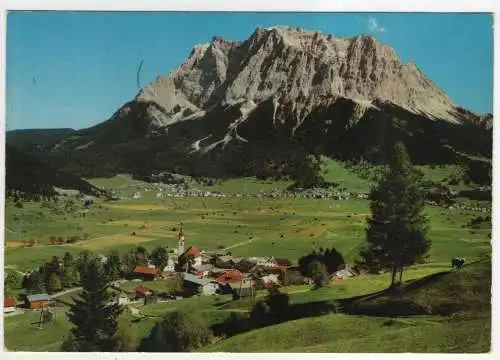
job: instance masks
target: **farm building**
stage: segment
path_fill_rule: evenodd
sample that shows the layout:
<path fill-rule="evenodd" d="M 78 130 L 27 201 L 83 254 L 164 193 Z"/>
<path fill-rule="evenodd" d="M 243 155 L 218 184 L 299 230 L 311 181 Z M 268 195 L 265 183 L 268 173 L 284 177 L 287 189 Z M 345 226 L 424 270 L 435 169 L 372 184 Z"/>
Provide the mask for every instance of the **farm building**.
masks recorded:
<path fill-rule="evenodd" d="M 156 280 L 160 273 L 158 269 L 154 267 L 148 267 L 138 266 L 134 269 L 134 273 L 135 277 L 140 278 L 145 281 Z"/>
<path fill-rule="evenodd" d="M 136 298 L 144 298 L 147 296 L 151 295 L 153 292 L 152 290 L 148 288 L 141 285 L 139 287 L 138 285 L 135 289 Z"/>
<path fill-rule="evenodd" d="M 215 295 L 219 287 L 217 283 L 212 280 L 199 277 L 199 276 L 187 273 L 184 273 L 184 290 L 186 295 L 190 296 L 198 294 L 203 295 Z"/>
<path fill-rule="evenodd" d="M 15 299 L 11 298 L 5 298 L 4 301 L 4 312 L 5 314 L 15 312 L 17 303 Z"/>
<path fill-rule="evenodd" d="M 238 299 L 251 297 L 252 299 L 255 295 L 255 289 L 252 284 L 251 282 L 242 282 L 238 283 L 234 283 L 230 285 L 231 290 L 233 297 L 233 299 L 237 300 Z"/>
<path fill-rule="evenodd" d="M 235 263 L 231 255 L 223 255 L 221 256 L 216 256 L 213 260 L 214 265 L 220 268 L 224 268 L 229 269 L 234 267 L 235 265 Z"/>
<path fill-rule="evenodd" d="M 185 257 L 186 256 L 192 257 L 194 260 L 194 267 L 197 267 L 202 265 L 202 255 L 200 251 L 195 247 L 194 246 L 190 246 L 181 256 Z"/>
<path fill-rule="evenodd" d="M 216 282 L 225 285 L 233 283 L 238 283 L 242 281 L 243 279 L 243 273 L 236 269 L 232 269 L 232 270 L 227 271 L 220 275 L 216 280 Z"/>
<path fill-rule="evenodd" d="M 26 297 L 27 301 L 28 308 L 33 309 L 39 309 L 43 308 L 48 307 L 49 303 L 51 299 L 50 295 L 43 293 L 45 294 L 39 294 L 29 295 Z"/>

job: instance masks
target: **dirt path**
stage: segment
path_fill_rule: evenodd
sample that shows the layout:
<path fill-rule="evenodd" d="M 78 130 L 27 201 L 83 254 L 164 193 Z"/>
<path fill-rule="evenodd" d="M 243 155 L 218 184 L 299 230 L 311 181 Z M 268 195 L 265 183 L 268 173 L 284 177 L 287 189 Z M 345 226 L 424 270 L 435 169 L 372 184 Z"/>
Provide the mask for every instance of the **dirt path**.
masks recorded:
<path fill-rule="evenodd" d="M 221 250 L 227 250 L 241 246 L 246 245 L 250 243 L 254 240 L 258 240 L 260 238 L 256 237 L 258 238 L 250 239 L 248 241 L 235 244 L 230 246 L 223 249 Z"/>
<path fill-rule="evenodd" d="M 56 298 L 60 296 L 62 296 L 66 294 L 81 290 L 83 288 L 81 287 L 75 287 L 77 288 L 73 288 L 62 291 L 51 295 L 51 297 Z"/>

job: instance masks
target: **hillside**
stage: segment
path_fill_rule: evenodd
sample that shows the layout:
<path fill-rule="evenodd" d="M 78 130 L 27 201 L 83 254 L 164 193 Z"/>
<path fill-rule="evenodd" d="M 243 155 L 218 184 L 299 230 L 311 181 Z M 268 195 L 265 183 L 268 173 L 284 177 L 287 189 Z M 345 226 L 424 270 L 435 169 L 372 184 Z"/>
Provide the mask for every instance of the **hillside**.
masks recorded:
<path fill-rule="evenodd" d="M 67 137 L 76 132 L 74 129 L 64 128 L 59 129 L 27 129 L 7 131 L 6 134 L 6 142 L 10 145 L 18 147 L 25 151 L 33 152 L 42 151 L 47 148 L 51 148 Z"/>
<path fill-rule="evenodd" d="M 77 190 L 84 194 L 88 194 L 97 195 L 100 191 L 94 186 L 74 175 L 53 169 L 50 165 L 34 156 L 24 152 L 14 146 L 6 145 L 5 151 L 6 157 L 6 182 L 5 189 L 7 195 L 14 193 L 28 199 L 35 199 L 41 196 L 48 197 L 52 197 L 56 195 L 55 187 L 63 189 L 68 189 Z"/>
<path fill-rule="evenodd" d="M 491 263 L 486 261 L 472 264 L 457 272 L 439 273 L 409 282 L 399 295 L 388 295 L 384 297 L 365 295 L 361 297 L 365 305 L 381 304 L 381 300 L 394 302 L 386 309 L 385 315 L 377 316 L 334 314 L 305 318 L 286 322 L 237 335 L 200 349 L 201 352 L 226 351 L 235 352 L 447 352 L 452 353 L 489 351 L 490 347 L 491 319 L 490 315 L 491 293 Z M 401 305 L 403 300 L 410 301 L 425 306 L 427 310 L 450 309 L 448 316 L 428 315 L 410 316 L 409 312 L 403 317 L 388 317 L 397 300 Z M 411 333 L 411 336 L 399 336 L 403 333 Z"/>
<path fill-rule="evenodd" d="M 394 141 L 402 141 L 408 149 L 413 161 L 418 164 L 446 164 L 491 158 L 492 138 L 492 115 L 478 115 L 454 105 L 449 97 L 413 63 L 404 64 L 392 48 L 369 36 L 361 35 L 350 38 L 340 38 L 314 31 L 280 26 L 269 28 L 258 28 L 246 41 L 230 41 L 215 36 L 210 43 L 196 45 L 184 63 L 167 75 L 162 75 L 142 89 L 135 98 L 118 109 L 111 118 L 93 127 L 77 131 L 52 146 L 48 146 L 44 154 L 58 168 L 86 177 L 111 176 L 124 171 L 142 175 L 161 170 L 198 176 L 227 177 L 250 176 L 294 178 L 301 167 L 307 164 L 309 153 L 346 161 L 365 160 L 374 163 L 384 163 Z"/>

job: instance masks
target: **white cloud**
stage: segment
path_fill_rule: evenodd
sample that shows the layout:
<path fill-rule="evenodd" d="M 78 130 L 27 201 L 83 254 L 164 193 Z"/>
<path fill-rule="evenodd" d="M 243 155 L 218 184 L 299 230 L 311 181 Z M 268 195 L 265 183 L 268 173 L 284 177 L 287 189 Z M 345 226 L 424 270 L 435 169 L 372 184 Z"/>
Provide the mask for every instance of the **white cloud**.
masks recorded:
<path fill-rule="evenodd" d="M 387 31 L 388 30 L 384 27 L 381 27 L 378 23 L 377 19 L 374 17 L 372 16 L 367 19 L 367 26 L 370 31 L 376 33 L 382 33 Z"/>

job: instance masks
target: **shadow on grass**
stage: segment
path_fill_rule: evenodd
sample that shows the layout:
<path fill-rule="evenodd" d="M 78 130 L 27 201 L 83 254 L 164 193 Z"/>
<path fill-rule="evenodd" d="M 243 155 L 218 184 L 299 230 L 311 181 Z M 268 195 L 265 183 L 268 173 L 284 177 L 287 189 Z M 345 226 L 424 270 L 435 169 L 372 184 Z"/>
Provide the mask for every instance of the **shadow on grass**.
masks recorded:
<path fill-rule="evenodd" d="M 343 299 L 309 302 L 289 305 L 286 309 L 278 313 L 267 313 L 264 318 L 257 319 L 232 312 L 225 321 L 211 326 L 215 336 L 233 336 L 244 332 L 285 322 L 304 318 L 321 316 L 329 314 L 342 313 L 350 315 L 360 315 L 392 317 L 418 315 L 427 314 L 427 309 L 403 297 L 408 294 L 420 288 L 437 281 L 451 272 L 446 271 L 430 275 L 421 279 L 413 280 L 397 288 L 390 288 L 368 294 Z M 228 301 L 217 305 L 221 306 L 232 302 Z"/>

